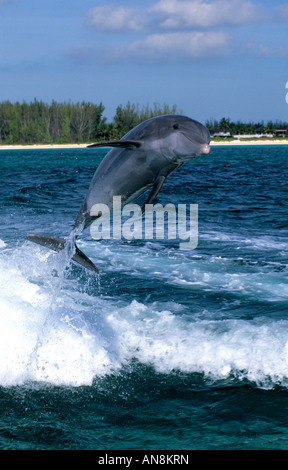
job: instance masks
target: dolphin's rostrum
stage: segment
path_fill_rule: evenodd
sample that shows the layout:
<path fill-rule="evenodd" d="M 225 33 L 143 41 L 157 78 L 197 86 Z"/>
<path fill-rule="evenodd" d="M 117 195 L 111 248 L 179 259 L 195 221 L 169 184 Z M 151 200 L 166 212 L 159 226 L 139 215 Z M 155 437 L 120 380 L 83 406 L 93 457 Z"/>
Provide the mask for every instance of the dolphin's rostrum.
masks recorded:
<path fill-rule="evenodd" d="M 99 203 L 105 204 L 111 209 L 113 204 L 113 196 L 121 196 L 122 206 L 134 200 L 150 188 L 150 192 L 143 206 L 144 211 L 145 204 L 149 204 L 155 199 L 168 175 L 185 163 L 198 155 L 208 154 L 210 150 L 210 135 L 208 129 L 200 123 L 187 117 L 179 115 L 165 115 L 152 118 L 141 123 L 126 134 L 121 140 L 97 143 L 87 146 L 91 147 L 112 147 L 98 167 L 94 175 L 83 203 L 79 211 L 72 233 L 69 238 L 75 245 L 72 259 L 88 269 L 98 272 L 97 268 L 92 262 L 77 246 L 75 241 L 82 231 L 90 225 L 95 219 L 90 213 L 93 206 Z M 28 235 L 27 239 L 56 251 L 62 251 L 68 242 L 65 238 L 58 238 L 41 235 Z"/>

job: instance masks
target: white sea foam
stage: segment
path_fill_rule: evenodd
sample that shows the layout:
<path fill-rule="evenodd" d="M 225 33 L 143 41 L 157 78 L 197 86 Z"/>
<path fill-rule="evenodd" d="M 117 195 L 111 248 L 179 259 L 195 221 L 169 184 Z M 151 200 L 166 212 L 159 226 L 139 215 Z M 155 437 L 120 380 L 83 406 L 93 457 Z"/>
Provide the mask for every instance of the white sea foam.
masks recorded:
<path fill-rule="evenodd" d="M 269 250 L 273 249 L 280 250 L 287 250 L 288 245 L 285 237 L 277 236 L 279 237 L 274 237 L 266 235 L 260 233 L 259 236 L 249 237 L 240 234 L 211 231 L 206 232 L 201 234 L 201 239 L 214 241 L 221 242 L 230 242 L 246 248 L 248 247 L 254 250 Z"/>
<path fill-rule="evenodd" d="M 282 260 L 266 262 L 266 268 L 258 267 L 255 260 L 249 262 L 241 257 L 237 258 L 214 255 L 201 255 L 197 252 L 184 252 L 158 244 L 149 243 L 137 249 L 137 255 L 135 255 L 135 245 L 126 245 L 124 250 L 116 244 L 111 244 L 104 249 L 100 244 L 88 244 L 84 245 L 84 251 L 100 266 L 107 271 L 133 273 L 134 276 L 146 276 L 150 278 L 160 279 L 167 284 L 190 288 L 201 286 L 207 291 L 238 293 L 241 297 L 244 293 L 257 300 L 286 300 L 288 295 L 288 284 L 283 276 L 283 282 L 279 282 L 279 277 L 277 269 Z"/>
<path fill-rule="evenodd" d="M 5 251 L 5 255 L 0 255 L 0 386 L 9 386 L 34 381 L 51 384 L 76 386 L 90 385 L 95 377 L 118 372 L 135 359 L 144 364 L 151 365 L 156 371 L 167 374 L 177 370 L 187 373 L 200 372 L 213 379 L 222 379 L 232 375 L 241 380 L 245 378 L 260 385 L 277 384 L 288 385 L 288 320 L 273 321 L 268 319 L 243 320 L 235 319 L 211 319 L 211 315 L 191 318 L 186 308 L 172 302 L 145 304 L 132 299 L 128 303 L 118 299 L 90 295 L 78 289 L 76 281 L 55 276 L 55 257 L 47 254 L 39 247 L 23 247 Z M 146 250 L 142 274 L 148 269 L 157 276 L 161 275 L 161 254 L 158 253 L 156 263 L 155 252 Z M 248 280 L 236 278 L 232 289 L 243 289 Z M 208 285 L 215 274 L 213 271 L 202 276 L 203 287 Z M 167 265 L 179 274 L 179 265 L 171 260 Z M 190 283 L 184 268 L 182 280 Z M 139 267 L 134 257 L 134 267 L 139 276 Z M 225 281 L 232 283 L 233 276 Z M 117 257 L 111 263 L 117 265 Z M 198 272 L 194 265 L 194 274 Z"/>
<path fill-rule="evenodd" d="M 7 247 L 6 246 L 6 243 L 2 240 L 0 238 L 0 249 L 3 248 Z"/>

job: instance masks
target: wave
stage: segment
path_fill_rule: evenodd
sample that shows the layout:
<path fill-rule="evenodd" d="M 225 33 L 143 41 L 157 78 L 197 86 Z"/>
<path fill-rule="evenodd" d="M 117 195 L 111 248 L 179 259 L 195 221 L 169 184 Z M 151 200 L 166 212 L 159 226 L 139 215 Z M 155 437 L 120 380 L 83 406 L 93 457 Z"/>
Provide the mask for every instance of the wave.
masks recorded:
<path fill-rule="evenodd" d="M 63 266 L 64 260 L 58 255 L 50 254 L 40 247 L 28 244 L 11 248 L 2 241 L 0 248 L 0 384 L 5 387 L 35 382 L 57 385 L 74 386 L 91 385 L 94 379 L 112 374 L 118 374 L 135 361 L 151 366 L 159 373 L 168 374 L 177 371 L 190 374 L 200 373 L 211 380 L 223 380 L 233 376 L 240 381 L 247 380 L 265 387 L 278 384 L 288 387 L 288 322 L 284 317 L 276 320 L 264 314 L 254 317 L 251 312 L 250 318 L 223 318 L 207 307 L 185 305 L 170 298 L 151 302 L 125 298 L 101 293 L 101 278 L 84 273 L 73 275 L 73 270 L 64 275 Z M 140 284 L 145 277 L 160 278 L 162 283 L 181 285 L 183 298 L 187 289 L 200 288 L 202 292 L 214 290 L 238 291 L 252 295 L 275 298 L 275 291 L 282 300 L 287 294 L 287 286 L 277 287 L 277 279 L 262 277 L 262 286 L 260 274 L 251 277 L 251 273 L 227 273 L 228 260 L 181 253 L 165 248 L 161 250 L 151 243 L 139 246 L 135 257 L 135 249 L 114 244 L 106 246 L 85 243 L 86 250 L 91 251 L 108 272 L 117 269 L 118 275 L 125 270 L 134 279 L 138 277 Z"/>

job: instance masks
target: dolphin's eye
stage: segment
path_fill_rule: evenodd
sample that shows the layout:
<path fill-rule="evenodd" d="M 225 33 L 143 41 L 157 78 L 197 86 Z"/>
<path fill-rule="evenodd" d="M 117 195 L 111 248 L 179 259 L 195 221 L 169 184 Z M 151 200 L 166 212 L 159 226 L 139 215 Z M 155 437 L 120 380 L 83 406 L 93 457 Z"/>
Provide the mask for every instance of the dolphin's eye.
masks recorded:
<path fill-rule="evenodd" d="M 179 128 L 179 124 L 177 123 L 176 122 L 173 126 L 174 129 L 178 129 Z"/>

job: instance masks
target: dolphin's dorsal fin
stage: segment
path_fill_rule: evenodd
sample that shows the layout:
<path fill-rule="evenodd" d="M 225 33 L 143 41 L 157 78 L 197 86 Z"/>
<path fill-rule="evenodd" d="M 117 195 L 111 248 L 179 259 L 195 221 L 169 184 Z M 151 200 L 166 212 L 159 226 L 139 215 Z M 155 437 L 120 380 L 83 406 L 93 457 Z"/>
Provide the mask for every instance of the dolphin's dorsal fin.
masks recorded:
<path fill-rule="evenodd" d="M 111 141 L 101 142 L 93 144 L 88 145 L 87 148 L 98 147 L 108 147 L 127 148 L 138 148 L 142 145 L 142 141 L 130 140 L 114 140 L 116 141 Z"/>

